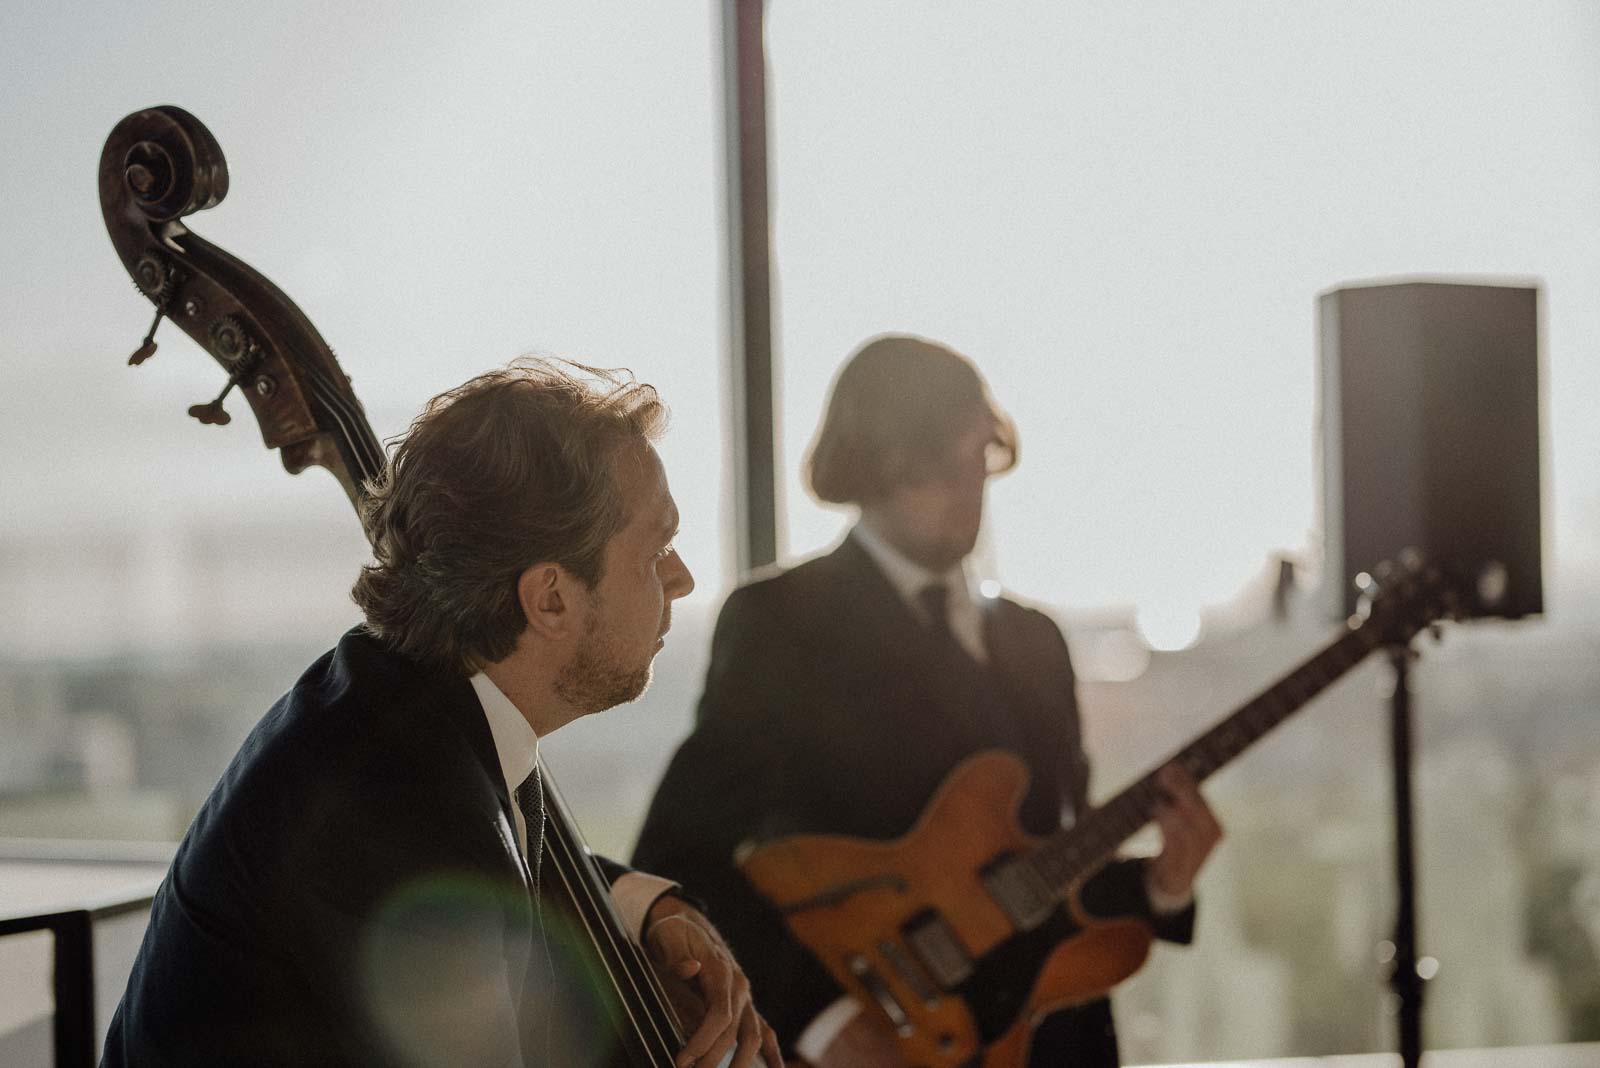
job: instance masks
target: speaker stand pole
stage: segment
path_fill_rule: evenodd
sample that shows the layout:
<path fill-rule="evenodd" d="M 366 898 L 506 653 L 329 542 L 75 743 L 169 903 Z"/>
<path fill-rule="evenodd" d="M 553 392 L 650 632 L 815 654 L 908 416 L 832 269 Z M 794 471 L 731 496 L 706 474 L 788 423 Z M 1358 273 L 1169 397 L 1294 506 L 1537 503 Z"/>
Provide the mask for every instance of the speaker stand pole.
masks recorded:
<path fill-rule="evenodd" d="M 1408 668 L 1415 655 L 1409 645 L 1394 645 L 1388 651 L 1395 672 L 1391 722 L 1397 888 L 1397 912 L 1393 940 L 1395 949 L 1389 983 L 1398 998 L 1399 1046 L 1403 1068 L 1419 1068 L 1422 1048 L 1421 1030 L 1424 980 L 1418 972 L 1416 942 L 1417 925 L 1416 886 L 1413 831 L 1413 733 Z"/>

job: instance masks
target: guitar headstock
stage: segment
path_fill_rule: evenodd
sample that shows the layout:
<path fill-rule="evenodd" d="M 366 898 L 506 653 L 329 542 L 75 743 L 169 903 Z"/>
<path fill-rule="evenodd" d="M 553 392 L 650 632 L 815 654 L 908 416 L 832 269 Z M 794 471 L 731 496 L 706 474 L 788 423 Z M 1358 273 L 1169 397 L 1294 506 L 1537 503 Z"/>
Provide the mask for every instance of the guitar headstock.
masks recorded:
<path fill-rule="evenodd" d="M 227 381 L 215 400 L 189 407 L 189 414 L 204 424 L 222 425 L 232 421 L 222 402 L 231 390 L 238 388 L 254 412 L 267 447 L 280 449 L 284 466 L 293 474 L 313 465 L 329 468 L 355 503 L 360 498 L 362 482 L 382 467 L 382 456 L 364 414 L 330 348 L 301 310 L 275 285 L 240 260 L 188 230 L 182 216 L 218 205 L 228 191 L 228 170 L 220 145 L 201 122 L 179 107 L 160 106 L 133 113 L 115 125 L 103 149 L 98 173 L 102 212 L 112 243 L 141 293 L 156 307 L 155 321 L 128 363 L 138 365 L 156 353 L 155 331 L 164 318 L 175 323 L 227 372 Z"/>
<path fill-rule="evenodd" d="M 1432 629 L 1437 637 L 1437 625 L 1444 620 L 1461 618 L 1465 610 L 1458 583 L 1439 566 L 1425 560 L 1419 553 L 1407 549 L 1394 561 L 1385 561 L 1370 573 L 1364 572 L 1357 576 L 1356 583 L 1361 595 L 1357 615 L 1351 619 L 1351 627 L 1374 628 L 1380 645 L 1407 645 L 1423 629 Z"/>

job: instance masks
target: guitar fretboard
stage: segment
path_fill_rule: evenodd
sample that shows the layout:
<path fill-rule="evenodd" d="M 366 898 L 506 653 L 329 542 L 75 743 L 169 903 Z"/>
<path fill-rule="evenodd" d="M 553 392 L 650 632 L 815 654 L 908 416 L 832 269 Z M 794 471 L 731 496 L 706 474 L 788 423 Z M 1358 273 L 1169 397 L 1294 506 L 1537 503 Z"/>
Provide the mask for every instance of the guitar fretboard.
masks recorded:
<path fill-rule="evenodd" d="M 1200 782 L 1227 764 L 1366 657 L 1381 642 L 1380 627 L 1352 625 L 1352 629 L 1178 752 L 1161 766 L 1177 761 Z M 1062 891 L 1095 869 L 1151 819 L 1154 806 L 1163 799 L 1164 792 L 1156 779 L 1159 768 L 1147 774 L 1068 829 L 1050 836 L 1025 860 L 1047 884 Z"/>

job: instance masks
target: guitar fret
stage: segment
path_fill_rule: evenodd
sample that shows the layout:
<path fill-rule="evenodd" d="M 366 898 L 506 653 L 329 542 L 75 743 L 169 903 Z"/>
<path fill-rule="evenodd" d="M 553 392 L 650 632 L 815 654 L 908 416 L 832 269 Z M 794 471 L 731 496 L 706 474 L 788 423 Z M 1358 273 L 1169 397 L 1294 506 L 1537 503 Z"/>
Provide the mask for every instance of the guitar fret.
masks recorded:
<path fill-rule="evenodd" d="M 1353 628 L 1189 744 L 1172 759 L 1180 763 L 1198 780 L 1204 780 L 1294 713 L 1369 654 L 1384 639 L 1379 626 L 1353 624 Z M 1149 821 L 1154 803 L 1163 796 L 1152 773 L 1129 786 L 1101 807 L 1085 815 L 1076 826 L 1047 838 L 1028 859 L 1037 873 L 1052 887 L 1065 888 L 1112 855 L 1119 846 Z"/>

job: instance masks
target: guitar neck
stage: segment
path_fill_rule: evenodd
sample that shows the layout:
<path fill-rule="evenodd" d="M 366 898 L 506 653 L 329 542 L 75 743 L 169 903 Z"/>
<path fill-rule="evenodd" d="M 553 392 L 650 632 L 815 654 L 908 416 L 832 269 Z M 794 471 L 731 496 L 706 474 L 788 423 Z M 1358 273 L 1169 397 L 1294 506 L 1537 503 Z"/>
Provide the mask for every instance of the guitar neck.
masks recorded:
<path fill-rule="evenodd" d="M 1350 630 L 1161 764 L 1179 763 L 1200 782 L 1233 760 L 1363 659 L 1380 643 L 1379 628 L 1363 626 L 1353 620 Z M 1048 885 L 1064 891 L 1103 864 L 1123 843 L 1151 819 L 1154 808 L 1165 795 L 1157 780 L 1158 766 L 1071 827 L 1049 837 L 1026 860 Z"/>

